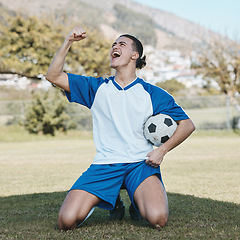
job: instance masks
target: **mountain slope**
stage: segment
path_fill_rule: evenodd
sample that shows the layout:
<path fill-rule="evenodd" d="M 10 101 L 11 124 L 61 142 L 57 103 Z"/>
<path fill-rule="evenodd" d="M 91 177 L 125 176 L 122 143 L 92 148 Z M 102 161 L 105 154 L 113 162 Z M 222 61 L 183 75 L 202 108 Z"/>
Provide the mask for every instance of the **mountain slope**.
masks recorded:
<path fill-rule="evenodd" d="M 208 30 L 196 24 L 192 23 L 173 14 L 157 9 L 151 8 L 130 0 L 44 0 L 0 0 L 0 2 L 4 8 L 15 11 L 21 14 L 28 15 L 35 15 L 47 18 L 53 21 L 60 21 L 70 24 L 76 23 L 83 24 L 89 27 L 97 27 L 102 30 L 105 36 L 112 39 L 116 38 L 119 34 L 127 32 L 137 36 L 146 44 L 153 45 L 158 48 L 167 47 L 188 47 L 190 43 L 196 42 L 198 38 L 195 36 L 201 32 L 201 35 L 207 34 Z"/>

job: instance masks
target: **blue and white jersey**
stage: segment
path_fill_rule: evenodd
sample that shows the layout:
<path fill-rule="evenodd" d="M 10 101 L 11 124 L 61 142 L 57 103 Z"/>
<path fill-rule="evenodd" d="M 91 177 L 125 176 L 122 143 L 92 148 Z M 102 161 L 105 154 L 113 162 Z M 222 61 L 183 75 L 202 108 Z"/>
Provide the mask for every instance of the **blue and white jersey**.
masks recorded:
<path fill-rule="evenodd" d="M 146 120 L 151 116 L 160 113 L 166 114 L 172 117 L 175 121 L 188 119 L 188 117 L 181 107 L 176 104 L 172 96 L 164 90 L 151 84 L 147 83 L 143 79 L 138 78 L 123 89 L 112 77 L 104 79 L 102 78 L 87 77 L 79 75 L 68 74 L 70 92 L 66 92 L 67 97 L 70 102 L 75 102 L 85 106 L 91 109 L 93 120 L 93 138 L 97 152 L 92 164 L 106 164 L 123 163 L 138 162 L 144 160 L 147 154 L 153 150 L 153 146 L 146 140 L 143 134 L 143 127 Z"/>

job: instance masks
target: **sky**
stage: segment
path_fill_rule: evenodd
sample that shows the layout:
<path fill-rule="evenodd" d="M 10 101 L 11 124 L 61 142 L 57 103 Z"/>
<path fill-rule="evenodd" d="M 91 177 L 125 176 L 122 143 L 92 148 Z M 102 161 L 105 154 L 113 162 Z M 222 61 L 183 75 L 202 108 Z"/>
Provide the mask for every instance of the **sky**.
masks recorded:
<path fill-rule="evenodd" d="M 176 15 L 208 28 L 216 32 L 227 35 L 234 40 L 240 40 L 240 0 L 133 0 L 135 1 L 148 6 L 160 9 L 165 11 L 170 12 Z"/>

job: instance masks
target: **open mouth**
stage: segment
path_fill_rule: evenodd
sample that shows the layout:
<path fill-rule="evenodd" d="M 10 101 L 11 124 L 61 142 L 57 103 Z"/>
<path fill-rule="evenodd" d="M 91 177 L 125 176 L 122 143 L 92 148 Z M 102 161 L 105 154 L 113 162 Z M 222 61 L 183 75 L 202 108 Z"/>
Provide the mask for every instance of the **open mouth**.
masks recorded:
<path fill-rule="evenodd" d="M 115 51 L 112 53 L 112 57 L 113 59 L 118 58 L 122 55 L 121 54 Z"/>

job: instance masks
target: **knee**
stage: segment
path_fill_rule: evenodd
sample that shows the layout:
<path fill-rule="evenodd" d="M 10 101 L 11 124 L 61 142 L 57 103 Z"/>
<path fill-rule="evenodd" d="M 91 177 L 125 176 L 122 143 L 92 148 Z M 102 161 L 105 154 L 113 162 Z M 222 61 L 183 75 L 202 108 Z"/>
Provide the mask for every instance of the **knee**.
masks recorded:
<path fill-rule="evenodd" d="M 166 225 L 168 221 L 168 212 L 156 211 L 152 211 L 151 213 L 147 215 L 147 221 L 152 225 L 158 228 L 161 227 L 167 226 Z"/>
<path fill-rule="evenodd" d="M 64 231 L 72 229 L 76 227 L 77 226 L 76 222 L 77 224 L 76 216 L 75 218 L 74 214 L 68 213 L 67 212 L 61 213 L 60 211 L 58 218 L 58 226 L 60 230 L 64 230 Z"/>

